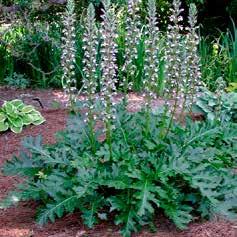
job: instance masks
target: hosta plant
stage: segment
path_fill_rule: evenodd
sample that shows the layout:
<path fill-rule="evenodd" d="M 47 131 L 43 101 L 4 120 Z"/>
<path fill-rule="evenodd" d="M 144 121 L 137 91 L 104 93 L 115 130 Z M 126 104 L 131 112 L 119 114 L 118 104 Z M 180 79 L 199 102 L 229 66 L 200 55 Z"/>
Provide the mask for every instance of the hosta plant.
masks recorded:
<path fill-rule="evenodd" d="M 22 130 L 24 125 L 28 125 L 32 124 L 34 125 L 38 125 L 42 124 L 45 120 L 38 110 L 37 111 L 34 107 L 30 105 L 25 105 L 21 100 L 15 99 L 17 100 L 8 101 L 4 102 L 3 106 L 0 109 L 0 132 L 3 132 L 8 130 L 9 128 L 12 132 L 16 133 L 20 133 Z"/>
<path fill-rule="evenodd" d="M 100 139 L 103 132 L 98 129 L 96 133 L 96 144 L 91 144 L 89 137 L 90 128 L 81 115 L 74 115 L 70 118 L 66 129 L 58 134 L 56 145 L 43 145 L 41 137 L 28 137 L 23 140 L 23 149 L 19 156 L 7 162 L 3 170 L 5 175 L 18 175 L 24 177 L 25 183 L 21 184 L 16 192 L 10 193 L 7 199 L 1 202 L 0 207 L 5 208 L 21 200 L 36 200 L 39 205 L 37 217 L 38 223 L 43 224 L 61 217 L 66 214 L 79 210 L 86 225 L 91 228 L 101 220 L 113 220 L 115 224 L 121 227 L 122 236 L 131 236 L 132 232 L 139 231 L 142 226 L 152 224 L 159 213 L 163 213 L 181 229 L 186 227 L 188 223 L 198 216 L 209 217 L 216 213 L 226 216 L 235 217 L 237 194 L 237 177 L 234 170 L 237 156 L 237 125 L 232 123 L 213 124 L 205 123 L 194 123 L 188 120 L 185 127 L 174 123 L 165 137 L 163 131 L 169 124 L 169 119 L 163 117 L 158 113 L 149 115 L 150 126 L 146 127 L 147 111 L 128 113 L 124 105 L 120 105 L 117 109 L 113 132 L 111 133 L 112 149 L 108 144 L 108 140 Z M 94 154 L 94 145 L 98 151 Z"/>

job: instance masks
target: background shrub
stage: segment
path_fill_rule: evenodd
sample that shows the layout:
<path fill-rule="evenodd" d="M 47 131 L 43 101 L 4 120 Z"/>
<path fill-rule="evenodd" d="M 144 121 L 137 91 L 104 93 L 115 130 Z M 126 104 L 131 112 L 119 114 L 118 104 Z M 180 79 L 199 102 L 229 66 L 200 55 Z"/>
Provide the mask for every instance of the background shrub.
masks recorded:
<path fill-rule="evenodd" d="M 62 26 L 61 21 L 61 16 L 65 9 L 65 5 L 61 4 L 48 4 L 48 1 L 40 2 L 36 0 L 32 1 L 2 1 L 3 5 L 19 4 L 21 7 L 19 12 L 12 12 L 11 17 L 7 17 L 7 22 L 11 22 L 11 27 L 7 31 L 0 29 L 1 34 L 3 35 L 0 50 L 0 61 L 2 61 L 4 66 L 0 70 L 0 83 L 4 83 L 4 78 L 10 76 L 11 78 L 14 72 L 24 74 L 30 79 L 32 86 L 39 87 L 61 87 L 61 80 L 62 72 L 60 69 L 60 62 L 61 54 L 60 43 Z M 200 54 L 202 57 L 202 66 L 203 80 L 210 90 L 215 90 L 215 80 L 221 76 L 229 83 L 235 82 L 236 78 L 236 26 L 229 20 L 228 15 L 224 16 L 226 20 L 225 26 L 229 25 L 230 30 L 225 34 L 226 27 L 219 28 L 224 32 L 220 34 L 216 29 L 214 34 L 210 29 L 215 29 L 220 27 L 215 14 L 223 14 L 216 12 L 210 12 L 213 7 L 212 1 L 187 0 L 182 2 L 182 6 L 185 10 L 183 14 L 185 19 L 184 24 L 187 24 L 188 6 L 192 3 L 198 4 L 199 14 L 198 19 L 202 26 L 201 31 L 203 35 L 208 35 L 207 39 L 203 38 L 200 48 Z M 101 22 L 101 11 L 102 5 L 100 0 L 84 1 L 75 1 L 78 21 L 77 32 L 77 36 L 83 35 L 82 34 L 81 20 L 85 17 L 85 10 L 89 3 L 94 3 L 96 10 L 96 19 Z M 172 2 L 171 0 L 157 0 L 156 2 L 159 18 L 159 26 L 161 31 L 165 31 L 168 23 L 169 10 Z M 134 79 L 136 90 L 139 90 L 141 81 L 143 77 L 144 51 L 144 39 L 142 39 L 139 46 L 139 52 L 137 62 L 138 73 Z M 79 87 L 82 85 L 83 70 L 82 61 L 82 54 L 83 54 L 81 38 L 77 37 L 77 62 L 76 73 L 77 83 Z M 118 57 L 118 61 L 121 66 L 124 62 L 122 58 L 124 49 L 122 45 L 123 41 L 123 29 L 121 28 L 120 44 Z M 116 4 L 118 8 L 118 13 L 122 15 L 126 7 L 126 0 L 115 0 L 111 2 Z M 141 6 L 140 13 L 143 24 L 147 15 L 147 1 L 142 1 Z M 234 18 L 232 7 L 236 5 L 234 0 L 229 3 L 229 10 Z M 216 27 L 209 24 L 205 17 L 218 25 Z M 21 19 L 16 25 L 13 20 L 16 16 Z M 161 75 L 164 61 L 160 60 Z M 227 5 L 223 5 L 220 9 L 224 11 Z M 224 4 L 221 0 L 217 3 Z M 218 46 L 217 50 L 212 48 Z M 220 18 L 222 22 L 224 18 Z"/>

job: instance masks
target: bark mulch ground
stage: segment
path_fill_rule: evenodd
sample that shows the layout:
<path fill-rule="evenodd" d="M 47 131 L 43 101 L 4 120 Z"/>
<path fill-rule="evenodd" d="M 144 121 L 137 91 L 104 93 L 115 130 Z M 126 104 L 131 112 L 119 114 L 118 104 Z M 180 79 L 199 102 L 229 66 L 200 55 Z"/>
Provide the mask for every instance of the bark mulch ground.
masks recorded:
<path fill-rule="evenodd" d="M 83 225 L 78 213 L 70 214 L 52 224 L 41 227 L 36 224 L 34 218 L 37 207 L 36 203 L 32 202 L 21 202 L 18 206 L 10 208 L 6 210 L 0 210 L 0 237 L 113 237 L 120 237 L 118 228 L 110 222 L 103 223 L 97 226 L 93 229 L 89 230 Z M 43 90 L 45 91 L 38 90 L 34 91 L 28 90 L 24 91 L 0 87 L 0 100 L 8 100 L 18 98 L 23 98 L 26 103 L 35 105 L 42 113 L 46 119 L 45 123 L 39 126 L 26 126 L 21 134 L 16 134 L 9 132 L 0 134 L 0 168 L 6 160 L 11 159 L 13 155 L 19 153 L 20 144 L 23 137 L 30 136 L 42 135 L 45 143 L 51 143 L 55 142 L 55 133 L 60 130 L 64 129 L 67 116 L 67 112 L 65 106 L 67 99 L 61 91 Z M 157 233 L 150 233 L 147 229 L 133 236 L 138 237 L 237 237 L 237 224 L 218 219 L 206 222 L 198 222 L 190 224 L 188 229 L 184 231 L 178 231 L 173 224 L 161 215 L 157 217 Z M 6 196 L 7 192 L 13 189 L 16 184 L 21 181 L 16 177 L 5 177 L 0 172 L 0 200 Z M 45 109 L 41 109 L 39 103 L 31 98 L 36 98 L 40 99 Z M 52 108 L 52 105 L 58 107 L 58 109 Z"/>

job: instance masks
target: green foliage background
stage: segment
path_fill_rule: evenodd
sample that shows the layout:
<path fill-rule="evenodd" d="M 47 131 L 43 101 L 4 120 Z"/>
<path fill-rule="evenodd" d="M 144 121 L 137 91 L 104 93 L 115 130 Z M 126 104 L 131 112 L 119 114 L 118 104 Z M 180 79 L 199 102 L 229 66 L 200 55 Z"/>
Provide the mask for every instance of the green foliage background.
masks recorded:
<path fill-rule="evenodd" d="M 23 0 L 19 1 L 2 1 L 2 3 L 10 5 L 15 2 L 22 5 L 22 9 L 28 11 L 28 17 L 30 22 L 39 22 L 39 28 L 26 29 L 24 25 L 27 25 L 26 19 L 22 20 L 22 25 L 18 25 L 9 29 L 9 31 L 1 36 L 0 53 L 0 61 L 2 66 L 0 69 L 0 84 L 5 84 L 4 79 L 8 77 L 12 78 L 14 73 L 25 74 L 29 80 L 28 84 L 32 87 L 39 87 L 43 88 L 54 87 L 61 87 L 61 78 L 62 72 L 60 69 L 60 64 L 61 48 L 60 50 L 62 24 L 61 23 L 61 15 L 64 10 L 64 5 L 52 6 L 43 10 L 36 4 L 39 0 L 26 1 Z M 214 92 L 217 78 L 223 77 L 228 86 L 232 83 L 237 83 L 237 32 L 234 20 L 229 25 L 229 29 L 225 32 L 219 32 L 215 29 L 215 34 L 209 30 L 216 27 L 206 25 L 203 31 L 208 30 L 208 36 L 202 37 L 200 45 L 200 54 L 202 66 L 202 79 L 205 85 Z M 87 0 L 76 0 L 76 9 L 78 18 L 77 33 L 77 62 L 76 75 L 79 87 L 81 86 L 82 72 L 82 62 L 83 54 L 81 36 L 83 32 L 82 26 L 83 19 L 87 6 L 91 1 L 96 7 L 97 18 L 100 22 L 100 0 L 85 1 Z M 165 32 L 172 0 L 156 0 L 159 13 L 160 29 Z M 137 91 L 140 87 L 140 82 L 143 75 L 142 72 L 144 57 L 144 39 L 140 41 L 137 65 L 139 71 L 134 81 L 134 83 Z M 183 1 L 183 6 L 186 10 L 184 15 L 187 15 L 187 5 L 194 2 L 198 5 L 199 14 L 201 15 L 205 12 L 206 6 L 206 1 L 192 0 Z M 123 32 L 121 27 L 119 46 L 118 64 L 123 65 Z M 236 1 L 232 0 L 227 10 L 230 15 L 234 18 Z M 141 6 L 141 16 L 144 21 L 146 14 L 147 1 L 143 0 Z M 113 1 L 120 9 L 126 2 L 125 0 Z M 160 76 L 162 77 L 164 63 L 161 59 L 160 68 Z M 43 7 L 47 1 L 41 1 Z M 18 52 L 16 54 L 12 53 L 13 49 Z M 45 30 L 48 23 L 49 29 Z M 1 32 L 3 27 L 0 27 Z"/>

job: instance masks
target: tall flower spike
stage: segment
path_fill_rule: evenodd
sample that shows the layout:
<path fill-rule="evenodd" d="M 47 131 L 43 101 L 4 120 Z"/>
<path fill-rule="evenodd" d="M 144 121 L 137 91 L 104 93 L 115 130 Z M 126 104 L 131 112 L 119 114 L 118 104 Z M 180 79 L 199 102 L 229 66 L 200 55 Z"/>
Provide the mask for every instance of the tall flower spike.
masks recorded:
<path fill-rule="evenodd" d="M 190 5 L 188 21 L 190 26 L 186 28 L 187 33 L 185 41 L 185 53 L 183 63 L 183 65 L 186 65 L 186 72 L 184 69 L 184 75 L 186 78 L 184 88 L 184 93 L 183 110 L 186 109 L 191 110 L 192 105 L 196 98 L 200 83 L 201 79 L 200 59 L 197 52 L 198 52 L 199 37 L 197 33 L 198 28 L 197 23 L 197 10 L 195 4 Z"/>
<path fill-rule="evenodd" d="M 124 77 L 121 86 L 123 86 L 125 93 L 132 88 L 132 81 L 135 76 L 136 72 L 136 67 L 134 63 L 137 57 L 138 52 L 137 51 L 137 46 L 141 37 L 141 23 L 139 15 L 139 5 L 141 1 L 142 0 L 128 0 L 128 10 L 127 14 L 128 14 L 126 23 L 126 27 L 125 48 L 125 62 L 123 67 Z"/>
<path fill-rule="evenodd" d="M 184 29 L 181 25 L 183 18 L 181 15 L 183 9 L 181 9 L 181 0 L 173 0 L 173 7 L 171 10 L 170 23 L 168 26 L 167 41 L 165 55 L 165 70 L 166 74 L 165 85 L 164 93 L 167 99 L 167 105 L 169 106 L 169 110 L 173 112 L 171 113 L 174 115 L 178 107 L 179 102 L 183 99 L 182 96 L 183 95 L 182 90 L 183 81 L 182 72 L 182 47 L 181 36 L 180 31 Z M 170 99 L 174 100 L 174 105 L 173 103 L 172 107 L 168 100 Z"/>
<path fill-rule="evenodd" d="M 111 7 L 110 0 L 103 0 L 104 7 L 103 14 L 102 19 L 103 19 L 101 31 L 102 39 L 103 39 L 101 52 L 102 62 L 101 61 L 102 72 L 101 98 L 104 108 L 105 109 L 103 113 L 103 119 L 106 124 L 113 119 L 115 110 L 114 105 L 112 100 L 116 92 L 116 88 L 117 78 L 116 73 L 117 69 L 116 60 L 117 47 L 116 40 L 117 35 L 116 32 L 116 22 L 115 18 L 114 9 Z"/>
<path fill-rule="evenodd" d="M 63 71 L 62 81 L 62 85 L 64 90 L 68 95 L 69 93 L 69 102 L 71 107 L 75 103 L 76 97 L 77 87 L 76 89 L 75 67 L 75 61 L 76 63 L 75 55 L 76 51 L 75 46 L 75 37 L 76 39 L 75 26 L 76 16 L 74 12 L 75 7 L 74 0 L 68 0 L 66 11 L 63 18 L 63 24 L 64 26 L 62 40 L 62 50 L 61 63 Z"/>
<path fill-rule="evenodd" d="M 152 99 L 156 99 L 157 97 L 157 86 L 159 74 L 159 66 L 158 51 L 159 31 L 157 19 L 156 4 L 155 0 L 149 0 L 148 3 L 148 23 L 146 29 L 147 40 L 145 42 L 145 64 L 144 69 L 145 73 L 145 77 L 143 82 L 144 86 L 145 92 L 144 96 L 148 97 L 147 106 L 150 105 Z"/>
<path fill-rule="evenodd" d="M 84 91 L 86 95 L 85 108 L 86 106 L 89 111 L 89 113 L 85 114 L 91 118 L 92 120 L 92 116 L 94 107 L 94 102 L 97 85 L 97 81 L 96 74 L 97 64 L 96 60 L 97 56 L 98 40 L 98 31 L 96 26 L 95 17 L 95 10 L 93 4 L 90 4 L 87 11 L 87 16 L 85 20 L 85 28 L 84 30 L 83 41 L 84 57 L 83 62 L 84 66 L 83 71 L 84 74 L 83 79 L 83 83 Z"/>

